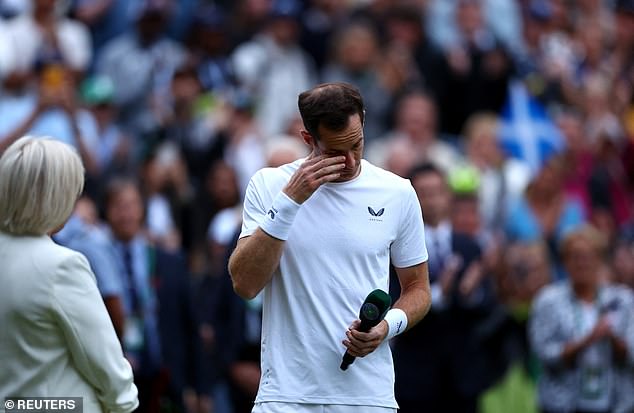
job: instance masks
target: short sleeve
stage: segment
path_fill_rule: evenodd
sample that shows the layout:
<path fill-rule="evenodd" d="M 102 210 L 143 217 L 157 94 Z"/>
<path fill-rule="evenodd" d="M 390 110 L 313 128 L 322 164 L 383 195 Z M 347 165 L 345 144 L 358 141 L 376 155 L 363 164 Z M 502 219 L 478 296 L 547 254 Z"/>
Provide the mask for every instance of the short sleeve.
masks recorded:
<path fill-rule="evenodd" d="M 138 406 L 137 389 L 134 384 L 131 366 L 125 358 L 108 313 L 96 287 L 95 280 L 87 261 L 81 254 L 74 253 L 57 268 L 54 285 L 51 291 L 51 298 L 53 313 L 64 335 L 73 364 L 82 375 L 95 389 L 100 401 L 109 412 L 131 412 Z"/>
<path fill-rule="evenodd" d="M 263 184 L 262 173 L 261 170 L 252 177 L 247 187 L 245 194 L 243 213 L 242 230 L 241 228 L 240 238 L 252 235 L 259 226 L 267 211 L 267 208 L 271 205 L 265 205 L 261 194 Z"/>
<path fill-rule="evenodd" d="M 403 204 L 402 213 L 397 236 L 391 247 L 391 254 L 392 264 L 398 268 L 403 268 L 412 266 L 427 261 L 428 257 L 425 241 L 424 226 L 420 204 L 413 188 L 410 183 L 407 188 L 406 192 L 403 196 Z"/>

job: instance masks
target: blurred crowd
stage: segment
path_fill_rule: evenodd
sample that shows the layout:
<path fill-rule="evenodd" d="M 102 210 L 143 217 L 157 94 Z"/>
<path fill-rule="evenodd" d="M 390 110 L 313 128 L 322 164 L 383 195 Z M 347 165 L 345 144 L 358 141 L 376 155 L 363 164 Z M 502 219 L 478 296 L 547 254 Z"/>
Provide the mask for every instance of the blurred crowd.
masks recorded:
<path fill-rule="evenodd" d="M 634 0 L 0 0 L 0 153 L 23 134 L 52 136 L 76 147 L 86 166 L 86 189 L 71 220 L 55 239 L 87 255 L 125 352 L 134 369 L 144 411 L 249 412 L 259 381 L 259 332 L 261 299 L 245 302 L 234 295 L 225 265 L 240 226 L 242 196 L 252 174 L 264 166 L 278 166 L 306 155 L 296 95 L 319 82 L 346 81 L 359 88 L 366 102 L 365 159 L 412 181 L 423 207 L 434 303 L 424 324 L 393 342 L 397 375 L 396 392 L 404 411 L 545 411 L 633 411 L 634 401 L 618 395 L 634 393 L 634 17 Z M 590 370 L 591 356 L 604 361 Z"/>

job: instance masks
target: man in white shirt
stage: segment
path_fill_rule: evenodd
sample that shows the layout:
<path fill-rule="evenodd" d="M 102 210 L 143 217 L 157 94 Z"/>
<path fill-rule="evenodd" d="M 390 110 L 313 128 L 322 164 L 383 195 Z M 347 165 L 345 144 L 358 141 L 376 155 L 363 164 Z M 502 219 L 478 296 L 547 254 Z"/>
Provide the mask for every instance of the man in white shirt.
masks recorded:
<path fill-rule="evenodd" d="M 395 412 L 398 406 L 394 397 L 394 370 L 388 340 L 419 322 L 430 308 L 430 297 L 424 229 L 419 203 L 410 182 L 362 160 L 364 108 L 358 89 L 343 83 L 327 83 L 300 94 L 298 103 L 305 129 L 300 133 L 311 151 L 307 158 L 276 168 L 264 168 L 254 175 L 246 191 L 242 231 L 229 265 L 235 291 L 244 298 L 254 298 L 261 290 L 264 298 L 262 336 L 262 374 L 253 412 Z M 395 266 L 403 293 L 383 320 L 367 332 L 359 331 L 358 311 L 368 293 L 376 289 L 388 290 L 390 261 Z M 355 357 L 364 357 L 345 371 L 339 369 L 342 354 L 347 351 Z"/>

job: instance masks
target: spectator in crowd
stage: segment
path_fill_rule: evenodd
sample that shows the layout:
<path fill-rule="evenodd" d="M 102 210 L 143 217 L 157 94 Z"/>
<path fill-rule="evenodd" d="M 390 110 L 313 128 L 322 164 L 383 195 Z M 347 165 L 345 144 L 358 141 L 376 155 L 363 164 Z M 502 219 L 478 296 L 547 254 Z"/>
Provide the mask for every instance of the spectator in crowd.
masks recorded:
<path fill-rule="evenodd" d="M 278 167 L 291 162 L 308 155 L 308 151 L 306 147 L 297 136 L 281 135 L 270 141 L 266 148 L 266 152 L 267 166 L 272 167 Z"/>
<path fill-rule="evenodd" d="M 466 163 L 478 170 L 479 180 L 478 195 L 484 226 L 496 236 L 500 236 L 504 229 L 505 218 L 511 206 L 517 203 L 524 191 L 530 179 L 530 167 L 520 160 L 508 157 L 503 153 L 497 141 L 500 122 L 499 118 L 495 113 L 481 112 L 473 115 L 467 120 L 463 134 L 465 142 Z"/>
<path fill-rule="evenodd" d="M 266 26 L 274 6 L 273 0 L 241 0 L 235 1 L 221 0 L 216 3 L 221 4 L 226 8 L 231 8 L 233 13 L 230 21 L 232 41 L 231 49 L 247 42 L 258 35 Z M 294 8 L 293 3 L 286 7 Z"/>
<path fill-rule="evenodd" d="M 561 268 L 561 261 L 557 246 L 566 232 L 584 223 L 586 219 L 581 204 L 577 200 L 566 195 L 563 189 L 563 163 L 560 157 L 556 156 L 549 159 L 528 185 L 523 196 L 509 211 L 505 227 L 508 238 L 512 241 L 523 241 L 527 242 L 543 240 L 547 243 L 552 261 L 557 270 L 556 274 L 558 279 L 565 276 Z"/>
<path fill-rule="evenodd" d="M 229 54 L 230 41 L 229 36 L 229 23 L 224 11 L 218 5 L 207 5 L 199 8 L 194 19 L 189 41 L 191 45 L 193 58 L 196 65 L 196 71 L 202 87 L 204 91 L 212 91 L 216 94 L 226 94 L 236 87 L 237 80 Z"/>
<path fill-rule="evenodd" d="M 204 184 L 203 190 L 199 192 L 198 197 L 195 202 L 195 213 L 194 226 L 192 229 L 193 242 L 198 259 L 204 261 L 201 264 L 201 273 L 207 272 L 216 275 L 224 269 L 218 267 L 219 261 L 204 262 L 211 258 L 208 255 L 208 232 L 209 226 L 218 212 L 228 208 L 232 208 L 239 204 L 242 197 L 239 187 L 236 172 L 232 167 L 222 160 L 216 160 L 209 166 Z M 219 257 L 224 258 L 221 253 Z M 199 256 L 202 252 L 203 256 Z"/>
<path fill-rule="evenodd" d="M 329 59 L 329 47 L 331 44 L 337 28 L 344 24 L 348 17 L 345 3 L 335 0 L 310 0 L 305 11 L 302 13 L 302 25 L 301 44 L 304 49 L 314 60 L 317 70 L 321 71 Z"/>
<path fill-rule="evenodd" d="M 240 90 L 235 92 L 228 102 L 227 113 L 227 122 L 223 131 L 226 138 L 226 145 L 224 149 L 224 160 L 235 170 L 238 180 L 240 194 L 244 193 L 252 176 L 257 170 L 265 165 L 265 143 L 268 137 L 262 133 L 262 127 L 257 124 L 257 107 L 256 97 L 245 90 Z"/>
<path fill-rule="evenodd" d="M 411 171 L 410 179 L 418 195 L 425 223 L 425 237 L 430 253 L 429 264 L 432 295 L 432 309 L 425 319 L 407 335 L 399 337 L 394 346 L 395 367 L 398 372 L 396 380 L 396 395 L 402 412 L 419 412 L 422 405 L 431 411 L 477 412 L 478 397 L 491 381 L 487 357 L 476 334 L 478 322 L 484 320 L 493 304 L 493 295 L 481 262 L 481 250 L 476 240 L 469 235 L 456 232 L 449 219 L 451 204 L 451 193 L 444 174 L 431 164 L 424 164 Z"/>
<path fill-rule="evenodd" d="M 634 375 L 630 367 L 634 342 L 634 297 L 631 290 L 608 283 L 601 279 L 602 268 L 605 264 L 605 239 L 596 229 L 587 226 L 572 231 L 563 238 L 560 246 L 565 268 L 568 274 L 568 281 L 544 287 L 536 298 L 532 309 L 529 330 L 530 342 L 543 367 L 538 386 L 538 401 L 540 408 L 547 412 L 588 411 L 628 412 L 634 408 L 634 395 L 631 390 L 634 385 Z"/>
<path fill-rule="evenodd" d="M 552 282 L 554 278 L 548 249 L 543 242 L 522 242 L 511 244 L 506 250 L 504 255 L 500 261 L 496 273 L 496 281 L 499 297 L 506 307 L 511 317 L 511 331 L 508 339 L 512 341 L 512 346 L 510 358 L 516 360 L 520 360 L 525 368 L 534 376 L 536 371 L 530 359 L 531 354 L 526 330 L 530 309 L 534 298 L 541 289 Z"/>
<path fill-rule="evenodd" d="M 196 330 L 190 298 L 190 282 L 185 260 L 180 256 L 166 251 L 152 244 L 145 234 L 143 222 L 144 208 L 139 187 L 132 180 L 116 179 L 109 183 L 106 191 L 105 210 L 116 261 L 118 279 L 109 281 L 119 288 L 110 294 L 120 297 L 123 307 L 123 349 L 134 370 L 136 383 L 139 389 L 140 411 L 152 412 L 171 407 L 183 411 L 185 389 L 195 388 L 197 347 Z"/>
<path fill-rule="evenodd" d="M 124 33 L 116 37 L 107 43 L 97 58 L 96 71 L 110 78 L 115 86 L 115 102 L 121 108 L 121 123 L 135 135 L 149 134 L 158 130 L 165 112 L 165 100 L 169 95 L 170 80 L 174 72 L 184 61 L 186 54 L 182 46 L 178 43 L 165 37 L 165 26 L 173 5 L 170 0 L 142 0 L 135 17 L 135 25 Z"/>
<path fill-rule="evenodd" d="M 296 96 L 302 91 L 307 89 L 315 82 L 316 76 L 313 61 L 299 45 L 299 28 L 297 20 L 300 14 L 301 6 L 298 0 L 275 0 L 269 13 L 265 28 L 250 41 L 244 43 L 237 47 L 232 56 L 234 67 L 238 80 L 253 96 L 257 104 L 255 111 L 257 122 L 264 136 L 270 136 L 284 132 L 296 112 Z"/>
<path fill-rule="evenodd" d="M 634 59 L 632 51 L 634 47 L 634 4 L 631 0 L 618 0 L 616 3 L 615 16 L 615 30 L 612 57 L 615 66 L 616 78 L 613 87 L 617 113 L 621 113 L 631 107 L 634 94 Z M 630 129 L 630 136 L 632 133 L 632 129 Z"/>
<path fill-rule="evenodd" d="M 516 49 L 522 43 L 521 27 L 521 8 L 527 2 L 510 2 L 502 0 L 476 0 L 482 10 L 482 16 L 487 27 L 490 27 L 492 33 L 510 50 Z M 430 39 L 442 48 L 446 48 L 455 43 L 459 37 L 459 30 L 456 15 L 456 10 L 460 4 L 460 0 L 429 0 L 425 6 L 427 11 L 425 19 Z"/>
<path fill-rule="evenodd" d="M 482 262 L 484 271 L 491 272 L 498 263 L 501 250 L 501 242 L 502 238 L 500 234 L 496 234 L 483 225 L 482 215 L 480 209 L 480 203 L 478 195 L 478 189 L 480 184 L 475 176 L 473 178 L 474 184 L 472 187 L 464 182 L 460 182 L 461 179 L 465 181 L 469 174 L 475 174 L 475 171 L 468 169 L 458 168 L 449 175 L 448 179 L 451 190 L 453 194 L 451 206 L 450 217 L 452 228 L 458 233 L 469 235 L 478 243 L 482 253 Z M 458 180 L 457 175 L 462 175 Z"/>
<path fill-rule="evenodd" d="M 562 159 L 564 164 L 564 192 L 577 200 L 583 205 L 584 215 L 588 216 L 591 214 L 592 206 L 589 190 L 589 182 L 596 155 L 593 146 L 586 135 L 583 123 L 583 115 L 577 110 L 570 108 L 564 108 L 555 116 L 555 121 L 565 140 L 565 149 L 562 155 Z"/>
<path fill-rule="evenodd" d="M 155 136 L 155 142 L 163 140 L 176 144 L 184 157 L 194 185 L 200 188 L 209 163 L 214 160 L 222 157 L 226 142 L 224 132 L 229 117 L 227 100 L 230 96 L 225 96 L 221 93 L 205 92 L 201 75 L 193 64 L 189 62 L 177 68 L 171 80 L 170 99 L 164 119 L 165 125 L 161 132 Z"/>
<path fill-rule="evenodd" d="M 431 162 L 446 172 L 461 163 L 461 157 L 457 150 L 450 144 L 438 138 L 437 123 L 437 113 L 438 109 L 433 99 L 429 95 L 419 91 L 413 91 L 402 96 L 396 107 L 395 120 L 395 128 L 377 142 L 371 143 L 367 150 L 369 160 L 381 165 L 388 166 L 390 159 L 384 159 L 392 147 L 404 147 L 403 151 L 410 154 L 409 160 L 410 164 L 397 164 L 399 170 L 407 170 L 420 163 Z"/>
<path fill-rule="evenodd" d="M 414 5 L 395 5 L 388 10 L 385 17 L 385 36 L 388 45 L 405 49 L 415 63 L 414 73 L 409 75 L 412 83 L 417 83 L 416 86 L 425 88 L 436 100 L 441 99 L 446 92 L 446 86 L 448 69 L 447 62 L 443 53 L 429 38 L 426 34 L 423 25 L 422 9 Z"/>
<path fill-rule="evenodd" d="M 385 131 L 385 124 L 390 108 L 391 96 L 382 76 L 380 62 L 382 54 L 376 31 L 369 23 L 362 21 L 357 21 L 344 26 L 338 31 L 333 39 L 332 48 L 332 60 L 323 68 L 322 79 L 327 82 L 344 82 L 352 84 L 359 88 L 367 103 L 367 120 L 364 126 L 364 134 L 367 144 L 377 140 Z"/>
<path fill-rule="evenodd" d="M 84 195 L 76 202 L 73 213 L 62 230 L 54 235 L 54 240 L 58 243 L 85 255 L 95 275 L 97 285 L 119 340 L 123 339 L 125 320 L 123 306 L 119 292 L 118 280 L 120 276 L 113 251 L 107 234 L 98 218 L 98 214 L 96 206 L 90 198 Z"/>
<path fill-rule="evenodd" d="M 182 163 L 178 149 L 174 144 L 166 143 L 158 146 L 150 151 L 143 163 L 141 172 L 143 197 L 146 203 L 146 217 L 145 222 L 148 237 L 158 246 L 168 251 L 177 252 L 181 247 L 181 234 L 175 222 L 177 215 L 177 200 L 170 199 L 168 195 L 169 189 L 174 188 L 178 191 L 177 196 L 181 193 L 187 194 L 189 186 L 186 171 L 179 170 Z"/>
<path fill-rule="evenodd" d="M 480 0 L 459 0 L 454 11 L 455 15 L 457 31 L 457 38 L 445 50 L 449 67 L 446 93 L 438 103 L 444 109 L 441 115 L 441 131 L 456 135 L 462 131 L 466 119 L 475 112 L 489 110 L 496 111 L 500 110 L 506 98 L 508 84 L 512 70 L 512 63 L 506 50 L 492 31 L 485 23 L 482 14 L 482 6 Z"/>
<path fill-rule="evenodd" d="M 9 53 L 5 56 L 9 61 L 0 64 L 6 72 L 20 74 L 27 73 L 36 68 L 61 65 L 72 71 L 74 75 L 79 75 L 87 69 L 92 57 L 91 37 L 86 27 L 80 22 L 66 18 L 58 11 L 63 2 L 56 0 L 32 0 L 32 10 L 16 17 L 9 22 L 3 35 L 3 40 L 7 45 Z"/>
<path fill-rule="evenodd" d="M 497 295 L 502 305 L 491 319 L 493 323 L 485 328 L 497 327 L 487 342 L 487 347 L 494 346 L 497 352 L 496 360 L 504 373 L 486 393 L 481 399 L 480 408 L 481 413 L 502 413 L 508 411 L 520 413 L 532 413 L 537 411 L 535 396 L 535 382 L 539 372 L 539 364 L 528 343 L 527 325 L 531 304 L 534 297 L 540 289 L 552 281 L 551 266 L 546 245 L 540 242 L 532 243 L 513 243 L 503 249 L 504 253 L 494 271 Z"/>
<path fill-rule="evenodd" d="M 114 86 L 111 80 L 106 77 L 95 76 L 86 79 L 81 85 L 79 89 L 82 103 L 91 114 L 96 123 L 98 139 L 94 144 L 95 161 L 97 165 L 98 175 L 90 178 L 96 180 L 91 187 L 92 196 L 101 199 L 103 189 L 100 184 L 110 177 L 131 172 L 134 154 L 131 140 L 128 134 L 124 132 L 118 121 L 118 111 L 113 101 L 114 97 Z"/>
<path fill-rule="evenodd" d="M 32 73 L 37 77 L 31 82 L 29 78 L 20 79 L 10 76 L 4 79 L 4 93 L 0 102 L 0 152 L 24 134 L 51 136 L 75 147 L 78 151 L 89 175 L 93 176 L 99 174 L 99 166 L 96 160 L 95 148 L 98 140 L 96 122 L 91 113 L 80 108 L 75 95 L 76 78 L 65 66 L 43 66 Z"/>
<path fill-rule="evenodd" d="M 621 284 L 629 287 L 634 292 L 634 240 L 624 237 L 615 244 L 612 254 L 613 282 Z"/>
<path fill-rule="evenodd" d="M 135 12 L 134 8 L 139 6 L 139 1 L 133 2 L 126 0 L 78 0 L 72 3 L 72 12 L 76 19 L 90 28 L 93 46 L 94 51 L 98 54 L 106 43 L 110 40 L 126 32 L 134 23 L 133 16 Z"/>

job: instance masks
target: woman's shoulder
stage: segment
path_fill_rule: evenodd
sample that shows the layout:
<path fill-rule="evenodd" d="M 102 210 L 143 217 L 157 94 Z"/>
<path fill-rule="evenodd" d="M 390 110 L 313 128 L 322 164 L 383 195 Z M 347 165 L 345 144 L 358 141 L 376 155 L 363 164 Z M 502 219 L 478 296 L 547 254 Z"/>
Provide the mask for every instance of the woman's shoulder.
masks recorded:
<path fill-rule="evenodd" d="M 615 284 L 607 284 L 604 288 L 606 295 L 609 300 L 615 300 L 621 303 L 630 307 L 634 306 L 634 292 L 628 285 L 613 283 Z"/>
<path fill-rule="evenodd" d="M 545 285 L 536 295 L 533 305 L 535 307 L 540 307 L 559 306 L 568 302 L 567 297 L 569 297 L 570 289 L 569 284 L 565 281 L 559 281 Z"/>
<path fill-rule="evenodd" d="M 47 272 L 65 264 L 85 260 L 82 254 L 78 252 L 58 244 L 52 240 L 49 236 L 8 236 L 4 233 L 0 241 L 4 244 L 4 249 L 11 252 L 11 256 L 19 260 L 26 265 L 31 264 L 37 269 L 43 270 Z"/>

